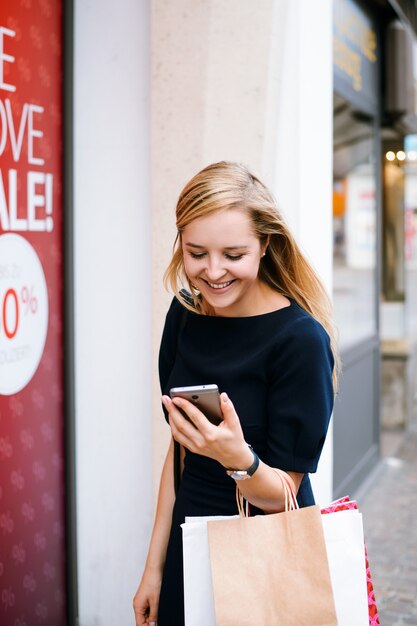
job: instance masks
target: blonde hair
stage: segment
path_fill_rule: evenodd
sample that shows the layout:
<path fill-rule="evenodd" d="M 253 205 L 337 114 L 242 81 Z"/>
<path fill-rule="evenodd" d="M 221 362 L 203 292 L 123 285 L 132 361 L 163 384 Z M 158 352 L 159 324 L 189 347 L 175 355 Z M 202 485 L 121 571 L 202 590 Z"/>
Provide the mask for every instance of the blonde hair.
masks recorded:
<path fill-rule="evenodd" d="M 320 279 L 301 251 L 283 219 L 270 192 L 258 178 L 249 172 L 245 166 L 237 163 L 223 161 L 208 166 L 193 177 L 184 188 L 179 197 L 176 209 L 176 222 L 178 233 L 174 243 L 173 257 L 164 275 L 164 282 L 175 294 L 185 307 L 195 312 L 204 314 L 203 304 L 198 292 L 185 274 L 181 240 L 183 229 L 193 220 L 210 214 L 216 211 L 233 208 L 249 212 L 254 231 L 262 245 L 270 238 L 265 256 L 261 258 L 259 269 L 259 279 L 283 295 L 291 298 L 322 325 L 330 337 L 331 348 L 335 359 L 335 367 L 333 373 L 333 384 L 336 391 L 339 366 L 339 360 L 336 342 L 331 301 Z M 192 295 L 189 302 L 180 295 L 180 291 L 185 283 Z"/>

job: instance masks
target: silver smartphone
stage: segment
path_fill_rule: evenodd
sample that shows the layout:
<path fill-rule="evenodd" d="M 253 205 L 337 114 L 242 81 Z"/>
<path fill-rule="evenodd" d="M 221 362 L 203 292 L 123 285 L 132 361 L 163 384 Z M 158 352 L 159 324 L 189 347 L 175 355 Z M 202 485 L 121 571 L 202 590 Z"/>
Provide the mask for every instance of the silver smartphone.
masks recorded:
<path fill-rule="evenodd" d="M 176 397 L 184 398 L 196 406 L 206 417 L 213 424 L 218 425 L 223 421 L 223 417 L 220 406 L 220 396 L 218 386 L 214 384 L 207 385 L 203 385 L 170 388 L 170 394 L 171 398 Z M 183 415 L 188 419 L 189 419 L 187 415 Z"/>

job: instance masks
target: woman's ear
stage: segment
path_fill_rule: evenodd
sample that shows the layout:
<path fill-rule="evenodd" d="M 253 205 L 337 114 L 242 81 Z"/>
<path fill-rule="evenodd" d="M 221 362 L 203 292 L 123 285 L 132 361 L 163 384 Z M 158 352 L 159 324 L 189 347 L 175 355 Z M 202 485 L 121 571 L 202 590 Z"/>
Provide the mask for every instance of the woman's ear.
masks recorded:
<path fill-rule="evenodd" d="M 270 235 L 268 235 L 264 243 L 262 244 L 261 249 L 261 257 L 264 257 L 266 253 L 270 240 Z"/>

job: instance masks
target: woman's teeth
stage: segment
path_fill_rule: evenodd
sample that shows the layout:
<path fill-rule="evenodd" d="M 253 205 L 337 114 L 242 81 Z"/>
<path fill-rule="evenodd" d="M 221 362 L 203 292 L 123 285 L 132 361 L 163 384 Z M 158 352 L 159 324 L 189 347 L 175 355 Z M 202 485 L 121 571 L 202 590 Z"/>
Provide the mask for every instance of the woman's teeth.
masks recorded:
<path fill-rule="evenodd" d="M 207 281 L 208 285 L 212 288 L 215 289 L 221 289 L 226 287 L 230 285 L 233 281 L 229 281 L 224 283 L 216 284 Z"/>

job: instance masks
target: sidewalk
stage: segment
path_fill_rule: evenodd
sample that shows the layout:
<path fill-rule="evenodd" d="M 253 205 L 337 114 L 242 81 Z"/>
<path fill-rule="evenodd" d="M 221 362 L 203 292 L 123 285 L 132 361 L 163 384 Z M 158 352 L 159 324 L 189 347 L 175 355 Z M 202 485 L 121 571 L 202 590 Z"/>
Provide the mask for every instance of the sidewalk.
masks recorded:
<path fill-rule="evenodd" d="M 362 495 L 358 496 L 359 506 L 363 513 L 365 537 L 381 626 L 402 626 L 417 625 L 417 421 L 416 419 L 405 433 L 384 433 L 382 449 L 384 456 L 370 488 Z"/>

